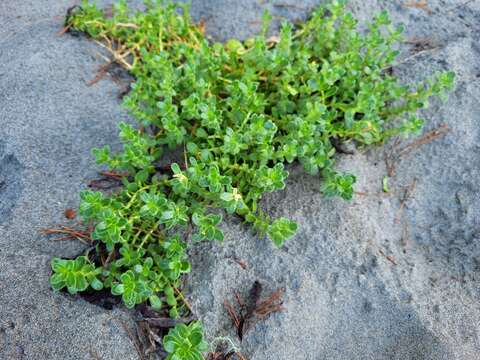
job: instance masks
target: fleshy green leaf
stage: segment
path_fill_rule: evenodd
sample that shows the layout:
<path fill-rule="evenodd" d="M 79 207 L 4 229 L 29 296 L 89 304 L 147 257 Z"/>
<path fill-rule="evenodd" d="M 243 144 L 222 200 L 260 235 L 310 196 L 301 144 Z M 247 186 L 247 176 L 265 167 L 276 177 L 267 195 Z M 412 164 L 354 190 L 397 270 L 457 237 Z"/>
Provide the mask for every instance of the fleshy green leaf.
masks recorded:
<path fill-rule="evenodd" d="M 297 228 L 297 224 L 285 218 L 279 218 L 274 221 L 268 228 L 267 233 L 269 237 L 277 247 L 281 247 L 285 241 L 292 237 L 296 232 Z"/>

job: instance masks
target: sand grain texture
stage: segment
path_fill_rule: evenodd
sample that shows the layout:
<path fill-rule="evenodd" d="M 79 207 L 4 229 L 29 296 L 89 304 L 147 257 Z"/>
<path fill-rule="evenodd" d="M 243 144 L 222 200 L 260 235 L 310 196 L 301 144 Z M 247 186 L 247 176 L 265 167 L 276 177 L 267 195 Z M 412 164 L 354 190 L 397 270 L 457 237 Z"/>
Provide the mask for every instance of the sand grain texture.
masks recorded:
<path fill-rule="evenodd" d="M 369 194 L 356 196 L 352 202 L 323 198 L 319 193 L 319 180 L 304 175 L 293 166 L 286 190 L 266 196 L 264 206 L 274 215 L 290 216 L 300 224 L 299 234 L 282 250 L 275 250 L 269 242 L 253 237 L 235 218 L 223 223 L 227 238 L 223 244 L 202 244 L 192 251 L 193 271 L 189 279 L 188 298 L 205 324 L 208 337 L 235 336 L 222 304 L 237 289 L 245 294 L 256 279 L 269 291 L 285 286 L 285 312 L 275 314 L 246 333 L 241 350 L 249 360 L 391 359 L 474 360 L 480 358 L 480 128 L 480 1 L 428 0 L 429 11 L 402 6 L 406 1 L 374 0 L 351 0 L 349 7 L 364 24 L 377 10 L 388 9 L 395 22 L 404 22 L 408 39 L 427 39 L 433 49 L 414 55 L 412 44 L 402 47 L 402 57 L 407 60 L 393 70 L 406 82 L 416 81 L 436 70 L 451 69 L 457 73 L 457 86 L 447 102 L 434 101 L 425 113 L 428 131 L 446 122 L 451 130 L 446 136 L 412 151 L 397 162 L 396 175 L 388 180 L 392 193 L 382 196 L 382 178 L 386 173 L 383 148 L 338 157 L 338 166 L 358 175 L 357 190 Z M 92 350 L 104 360 L 139 358 L 120 321 L 133 325 L 133 314 L 121 307 L 108 311 L 77 298 L 52 293 L 48 284 L 50 259 L 54 256 L 73 256 L 83 249 L 82 243 L 47 241 L 38 230 L 65 221 L 64 210 L 78 206 L 78 193 L 97 173 L 90 154 L 91 148 L 108 144 L 118 149 L 117 125 L 120 120 L 130 120 L 120 106 L 118 85 L 106 79 L 88 87 L 102 61 L 97 55 L 99 49 L 84 37 L 57 36 L 70 1 L 1 0 L 0 5 L 0 225 L 0 359 L 92 359 Z M 316 1 L 276 1 L 192 0 L 193 17 L 206 20 L 208 34 L 220 41 L 233 36 L 244 38 L 258 30 L 258 21 L 264 8 L 293 20 L 303 20 Z M 416 188 L 400 212 L 403 189 L 416 179 Z M 245 270 L 231 258 L 243 260 L 248 265 Z"/>

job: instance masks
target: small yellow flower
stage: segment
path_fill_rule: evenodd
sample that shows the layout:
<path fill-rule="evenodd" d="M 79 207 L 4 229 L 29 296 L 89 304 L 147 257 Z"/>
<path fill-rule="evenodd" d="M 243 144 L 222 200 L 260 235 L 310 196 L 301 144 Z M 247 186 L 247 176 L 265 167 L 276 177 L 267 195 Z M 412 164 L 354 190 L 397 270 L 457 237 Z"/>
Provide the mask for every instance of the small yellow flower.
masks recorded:
<path fill-rule="evenodd" d="M 234 187 L 233 189 L 232 187 L 232 193 L 233 199 L 237 202 L 241 200 L 242 200 L 242 196 L 238 191 L 238 189 Z"/>
<path fill-rule="evenodd" d="M 173 177 L 179 180 L 182 184 L 186 184 L 188 182 L 188 178 L 182 173 L 176 173 L 178 174 L 174 174 Z"/>

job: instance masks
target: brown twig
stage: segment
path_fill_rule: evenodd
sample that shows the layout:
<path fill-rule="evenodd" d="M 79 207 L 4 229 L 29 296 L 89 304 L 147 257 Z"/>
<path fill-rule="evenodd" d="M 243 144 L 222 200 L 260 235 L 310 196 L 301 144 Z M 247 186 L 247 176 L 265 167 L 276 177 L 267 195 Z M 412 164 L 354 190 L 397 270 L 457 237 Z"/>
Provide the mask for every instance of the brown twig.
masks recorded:
<path fill-rule="evenodd" d="M 412 8 L 422 9 L 430 14 L 434 12 L 433 11 L 432 9 L 428 7 L 428 5 L 427 1 L 422 1 L 414 2 L 416 1 L 412 1 L 410 2 L 406 2 L 402 4 L 403 7 Z"/>
<path fill-rule="evenodd" d="M 116 187 L 120 185 L 119 182 L 125 177 L 129 174 L 125 174 L 113 172 L 103 171 L 98 173 L 103 176 L 103 177 L 104 178 L 91 180 L 88 185 L 88 186 L 92 188 L 105 190 L 110 189 Z"/>
<path fill-rule="evenodd" d="M 181 299 L 184 304 L 188 309 L 191 314 L 195 314 L 194 313 L 193 309 L 187 300 L 184 296 L 183 294 L 177 287 L 173 286 L 173 288 L 175 292 Z"/>
<path fill-rule="evenodd" d="M 110 39 L 104 35 L 103 37 L 104 43 L 95 39 L 96 43 L 107 50 L 113 58 L 108 60 L 108 63 L 114 62 L 118 64 L 124 68 L 129 71 L 132 69 L 132 64 L 128 63 L 125 59 L 127 56 L 131 55 L 133 49 L 127 50 L 123 52 L 125 50 L 118 40 L 116 46 L 114 40 Z"/>
<path fill-rule="evenodd" d="M 144 332 L 147 336 L 149 340 L 151 345 L 155 346 L 155 344 L 163 344 L 162 338 L 152 330 L 149 323 L 144 321 L 140 321 L 139 324 Z"/>
<path fill-rule="evenodd" d="M 396 162 L 403 156 L 409 153 L 415 149 L 421 146 L 429 143 L 446 135 L 451 129 L 445 123 L 432 130 L 424 134 L 424 135 L 405 146 L 400 148 L 400 140 L 401 139 L 397 138 L 391 147 L 390 152 L 385 154 L 385 162 L 387 173 L 389 177 L 394 177 L 396 170 Z"/>
<path fill-rule="evenodd" d="M 246 305 L 245 303 L 238 292 L 235 289 L 234 294 L 234 295 L 238 304 L 240 309 L 244 310 Z"/>
<path fill-rule="evenodd" d="M 53 238 L 52 240 L 58 241 L 73 240 L 77 239 L 89 245 L 93 241 L 90 235 L 90 232 L 84 231 L 85 230 L 74 229 L 64 225 L 58 225 L 58 228 L 53 228 L 41 229 L 41 233 L 45 235 L 65 235 L 65 236 Z"/>
<path fill-rule="evenodd" d="M 120 320 L 120 322 L 125 331 L 131 340 L 139 356 L 140 360 L 144 360 L 145 359 L 144 354 L 142 350 L 138 336 L 139 335 L 134 335 L 128 326 L 124 321 Z"/>
<path fill-rule="evenodd" d="M 371 196 L 376 196 L 385 198 L 391 196 L 395 193 L 394 191 L 390 191 L 387 193 L 383 192 L 374 192 L 358 191 L 354 191 L 354 194 L 360 196 L 366 197 Z"/>
<path fill-rule="evenodd" d="M 112 63 L 111 61 L 106 64 L 100 66 L 94 78 L 88 82 L 87 81 L 87 86 L 92 86 L 98 82 L 106 76 L 110 67 Z"/>
<path fill-rule="evenodd" d="M 404 41 L 406 43 L 413 46 L 413 50 L 412 48 L 411 51 L 416 52 L 431 50 L 439 47 L 439 44 L 433 40 L 428 38 L 412 38 Z"/>
<path fill-rule="evenodd" d="M 235 310 L 228 300 L 225 300 L 224 302 L 224 306 L 234 325 L 238 334 L 240 331 L 240 320 Z"/>
<path fill-rule="evenodd" d="M 363 196 L 368 196 L 369 194 L 368 192 L 358 191 L 354 191 L 355 196 L 356 195 Z"/>
<path fill-rule="evenodd" d="M 394 65 L 390 65 L 385 68 L 385 70 L 390 69 L 395 65 L 395 66 L 398 66 L 407 62 L 427 52 L 428 52 L 439 49 L 441 47 L 439 46 L 432 46 L 434 47 L 424 48 L 426 49 L 416 51 L 415 53 L 402 59 L 394 64 Z"/>
<path fill-rule="evenodd" d="M 120 185 L 119 183 L 113 183 L 106 178 L 102 178 L 104 179 L 95 179 L 90 181 L 88 185 L 88 187 L 101 190 L 108 190 L 117 187 L 121 186 Z"/>
<path fill-rule="evenodd" d="M 379 248 L 379 253 L 383 256 L 394 265 L 398 265 L 394 258 L 392 256 L 388 255 L 387 255 L 380 249 Z"/>
<path fill-rule="evenodd" d="M 234 258 L 233 260 L 244 270 L 246 270 L 248 267 L 247 263 L 246 262 L 246 261 L 239 259 Z"/>
<path fill-rule="evenodd" d="M 57 32 L 57 35 L 60 36 L 64 35 L 67 31 L 68 32 L 71 27 L 71 25 L 68 25 L 64 27 Z"/>
<path fill-rule="evenodd" d="M 125 177 L 129 175 L 125 173 L 120 173 L 108 171 L 103 171 L 98 173 L 103 176 L 108 177 L 115 179 L 120 180 Z"/>
<path fill-rule="evenodd" d="M 103 262 L 103 267 L 105 267 L 109 264 L 111 260 L 115 258 L 115 250 L 114 250 L 110 252 L 107 257 L 104 263 Z"/>
<path fill-rule="evenodd" d="M 400 157 L 409 153 L 413 150 L 421 146 L 429 143 L 446 135 L 450 129 L 447 124 L 443 123 L 438 127 L 428 132 L 422 136 L 411 143 L 407 145 L 398 151 L 397 156 Z"/>

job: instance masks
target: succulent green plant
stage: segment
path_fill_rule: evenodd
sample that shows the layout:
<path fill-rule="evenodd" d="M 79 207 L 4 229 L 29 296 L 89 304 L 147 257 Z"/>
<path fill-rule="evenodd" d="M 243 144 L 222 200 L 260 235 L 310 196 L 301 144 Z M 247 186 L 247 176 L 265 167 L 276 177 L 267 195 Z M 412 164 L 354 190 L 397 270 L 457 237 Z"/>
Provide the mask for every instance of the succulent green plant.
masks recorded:
<path fill-rule="evenodd" d="M 163 339 L 163 346 L 168 355 L 165 360 L 204 360 L 202 353 L 208 349 L 208 343 L 203 340 L 203 330 L 200 322 L 194 321 L 187 325 L 183 324 L 178 324 L 173 328 L 169 332 Z"/>
<path fill-rule="evenodd" d="M 86 256 L 80 256 L 73 260 L 68 260 L 56 258 L 51 261 L 51 266 L 54 273 L 51 278 L 50 281 L 52 288 L 56 290 L 60 290 L 66 288 L 71 295 L 85 290 L 90 286 L 96 290 L 101 290 L 103 287 L 103 282 L 98 278 L 101 274 L 101 268 L 97 268 L 87 260 Z"/>
<path fill-rule="evenodd" d="M 266 193 L 283 189 L 288 175 L 285 164 L 299 162 L 308 174 L 320 176 L 323 182 L 319 189 L 325 195 L 352 199 L 355 175 L 337 172 L 334 167 L 336 148 L 333 142 L 354 142 L 358 147 L 383 143 L 392 136 L 415 134 L 421 130 L 423 122 L 417 115 L 418 110 L 426 107 L 431 96 L 440 96 L 453 87 L 454 75 L 450 71 L 434 74 L 421 83 L 406 86 L 388 72 L 398 54 L 395 44 L 401 40 L 402 29 L 392 25 L 386 12 L 379 13 L 369 25 L 366 33 L 357 32 L 357 22 L 340 1 L 317 9 L 306 23 L 298 25 L 283 22 L 278 37 L 267 38 L 269 16 L 265 14 L 263 32 L 247 41 L 230 40 L 224 44 L 209 42 L 201 28 L 193 23 L 184 4 L 147 1 L 145 12 L 130 11 L 123 0 L 114 7 L 113 16 L 108 16 L 86 0 L 68 16 L 67 24 L 72 30 L 84 32 L 108 49 L 116 62 L 126 68 L 135 78 L 131 92 L 124 98 L 124 106 L 138 122 L 138 128 L 126 123 L 119 124 L 123 151 L 112 154 L 108 146 L 93 151 L 98 163 L 125 174 L 121 190 L 109 195 L 92 191 L 81 192 L 80 212 L 85 222 L 94 224 L 93 239 L 98 240 L 95 251 L 108 253 L 109 262 L 101 263 L 86 256 L 71 260 L 52 260 L 52 285 L 54 289 L 66 288 L 72 293 L 88 289 L 110 288 L 113 294 L 121 296 L 127 308 L 146 301 L 156 309 L 167 308 L 171 316 L 176 317 L 186 310 L 178 290 L 182 274 L 191 271 L 186 252 L 191 241 L 222 240 L 224 236 L 220 228 L 223 212 L 239 215 L 261 235 L 267 235 L 278 248 L 296 233 L 297 225 L 287 218 L 271 219 L 260 207 L 259 202 Z M 198 334 L 199 325 L 180 326 L 165 343 L 172 359 L 180 358 L 175 353 L 186 346 L 176 335 L 193 336 L 189 344 L 203 344 Z M 167 169 L 161 165 L 165 152 L 178 148 L 183 155 Z M 190 358 L 199 358 L 193 350 Z"/>

